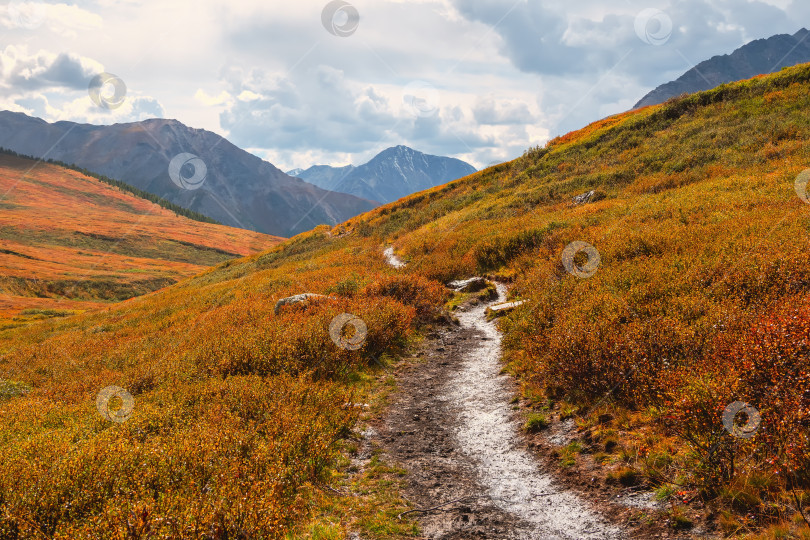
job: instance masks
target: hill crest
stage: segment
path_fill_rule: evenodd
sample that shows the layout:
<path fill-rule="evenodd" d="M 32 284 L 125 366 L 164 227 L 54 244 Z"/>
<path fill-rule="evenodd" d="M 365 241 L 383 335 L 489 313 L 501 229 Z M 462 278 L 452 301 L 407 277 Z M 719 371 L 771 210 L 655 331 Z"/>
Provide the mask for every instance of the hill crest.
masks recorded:
<path fill-rule="evenodd" d="M 773 73 L 781 69 L 810 61 L 810 43 L 807 39 L 809 31 L 804 28 L 792 35 L 780 34 L 750 42 L 729 54 L 715 56 L 700 63 L 682 75 L 676 80 L 663 84 L 650 92 L 635 104 L 634 108 L 663 103 L 673 97 L 711 89 L 722 84 L 748 79 L 761 74 Z"/>

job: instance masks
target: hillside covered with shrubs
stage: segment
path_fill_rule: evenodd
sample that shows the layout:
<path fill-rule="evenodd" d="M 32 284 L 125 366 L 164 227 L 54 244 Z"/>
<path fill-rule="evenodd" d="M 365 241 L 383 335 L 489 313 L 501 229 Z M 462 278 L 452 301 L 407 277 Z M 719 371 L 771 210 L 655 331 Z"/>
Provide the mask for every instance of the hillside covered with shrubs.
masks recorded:
<path fill-rule="evenodd" d="M 803 172 L 810 166 L 810 66 L 799 67 L 609 118 L 528 151 L 520 158 L 374 210 L 331 229 L 325 225 L 257 255 L 224 263 L 167 289 L 100 311 L 0 332 L 0 445 L 0 538 L 91 538 L 99 531 L 116 531 L 120 537 L 160 536 L 280 538 L 307 523 L 326 498 L 340 498 L 327 490 L 358 413 L 350 404 L 364 400 L 384 378 L 373 378 L 431 324 L 441 324 L 447 281 L 484 274 L 510 282 L 510 298 L 527 301 L 501 320 L 506 361 L 539 411 L 571 410 L 581 427 L 595 427 L 597 417 L 609 411 L 614 424 L 589 431 L 595 442 L 616 441 L 601 459 L 605 468 L 627 470 L 679 504 L 715 504 L 728 535 L 762 529 L 810 517 L 810 260 L 807 256 L 810 211 Z M 135 404 L 125 423 L 110 422 L 97 413 L 96 396 L 111 384 L 128 390 Z M 362 320 L 367 330 L 360 348 L 341 347 L 329 327 L 344 312 Z M 305 292 L 324 294 L 327 298 L 273 312 L 278 299 Z M 381 251 L 391 244 L 408 265 L 402 270 L 387 265 Z M 363 523 L 373 537 L 393 537 L 406 532 L 374 527 L 376 516 Z"/>

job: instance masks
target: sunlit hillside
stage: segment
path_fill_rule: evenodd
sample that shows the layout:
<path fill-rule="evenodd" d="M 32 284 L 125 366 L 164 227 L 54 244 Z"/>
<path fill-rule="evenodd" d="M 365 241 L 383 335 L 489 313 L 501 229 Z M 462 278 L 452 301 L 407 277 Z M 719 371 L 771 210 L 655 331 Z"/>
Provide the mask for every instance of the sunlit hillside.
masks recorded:
<path fill-rule="evenodd" d="M 277 244 L 281 239 L 247 231 L 191 220 L 75 171 L 0 153 L 0 304 L 0 319 L 8 319 L 3 324 L 17 325 L 38 318 L 64 315 L 150 292 L 172 284 L 223 261 L 257 252 Z"/>
<path fill-rule="evenodd" d="M 524 157 L 374 210 L 333 229 L 323 226 L 259 255 L 224 263 L 167 289 L 96 312 L 0 332 L 0 376 L 7 388 L 0 400 L 0 538 L 92 538 L 98 535 L 141 537 L 279 538 L 309 522 L 324 502 L 342 497 L 328 490 L 358 412 L 351 404 L 365 399 L 379 381 L 372 377 L 430 324 L 438 324 L 448 280 L 484 274 L 510 281 L 510 296 L 528 301 L 501 321 L 509 365 L 540 412 L 566 406 L 582 425 L 594 427 L 598 416 L 608 410 L 616 421 L 590 433 L 598 445 L 611 437 L 622 451 L 606 452 L 603 464 L 622 478 L 641 476 L 651 487 L 679 493 L 671 504 L 716 504 L 730 535 L 793 519 L 810 498 L 810 259 L 807 255 L 810 212 L 800 175 L 810 164 L 810 65 L 800 67 L 610 118 L 526 152 Z M 379 525 L 396 522 L 396 500 L 336 522 L 364 530 L 364 538 L 404 536 L 409 530 Z M 759 430 L 752 438 L 735 437 L 722 426 L 723 410 L 736 401 L 749 403 L 762 415 Z M 127 389 L 135 401 L 125 422 L 110 422 L 97 411 L 98 392 L 112 384 Z M 345 312 L 364 320 L 369 333 L 357 351 L 330 338 L 330 323 Z M 333 297 L 273 312 L 276 300 L 306 291 Z M 401 271 L 387 266 L 381 251 L 391 244 L 409 265 Z M 592 246 L 576 255 L 566 250 L 574 241 Z M 572 198 L 591 191 L 590 202 L 576 205 Z M 14 244 L 8 249 L 42 257 L 29 248 Z M 205 245 L 188 230 L 182 240 Z M 235 252 L 238 242 L 216 247 Z"/>

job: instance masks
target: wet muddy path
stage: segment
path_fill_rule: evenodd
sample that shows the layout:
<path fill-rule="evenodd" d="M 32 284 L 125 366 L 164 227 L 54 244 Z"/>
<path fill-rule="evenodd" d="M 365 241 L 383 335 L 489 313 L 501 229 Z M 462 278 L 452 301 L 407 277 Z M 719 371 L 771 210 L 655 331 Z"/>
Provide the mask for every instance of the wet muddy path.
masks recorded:
<path fill-rule="evenodd" d="M 519 430 L 519 420 L 510 403 L 516 391 L 511 377 L 501 374 L 500 349 L 501 337 L 494 323 L 486 322 L 485 307 L 504 300 L 505 288 L 498 286 L 499 300 L 463 307 L 456 313 L 461 326 L 443 328 L 431 336 L 411 366 L 399 376 L 399 391 L 379 431 L 380 440 L 390 460 L 404 467 L 409 473 L 405 496 L 418 508 L 431 511 L 416 513 L 424 537 L 434 539 L 480 538 L 485 539 L 588 539 L 622 538 L 622 532 L 595 513 L 585 501 L 555 482 L 529 452 Z"/>

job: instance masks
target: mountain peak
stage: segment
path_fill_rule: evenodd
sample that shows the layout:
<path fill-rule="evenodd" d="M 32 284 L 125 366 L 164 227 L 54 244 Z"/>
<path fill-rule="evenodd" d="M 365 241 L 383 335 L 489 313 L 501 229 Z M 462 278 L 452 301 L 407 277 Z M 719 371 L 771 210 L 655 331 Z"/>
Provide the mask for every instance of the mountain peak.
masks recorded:
<path fill-rule="evenodd" d="M 390 202 L 411 194 L 449 182 L 476 172 L 474 167 L 458 159 L 426 154 L 404 145 L 397 145 L 383 150 L 365 164 L 355 167 L 350 165 L 345 167 L 314 166 L 303 171 L 295 170 L 297 176 L 324 189 L 333 190 L 384 203 Z"/>
<path fill-rule="evenodd" d="M 387 156 L 393 154 L 402 155 L 406 155 L 421 154 L 421 152 L 407 146 L 403 145 L 395 145 L 397 146 L 390 147 L 378 153 L 375 157 L 383 156 Z"/>

